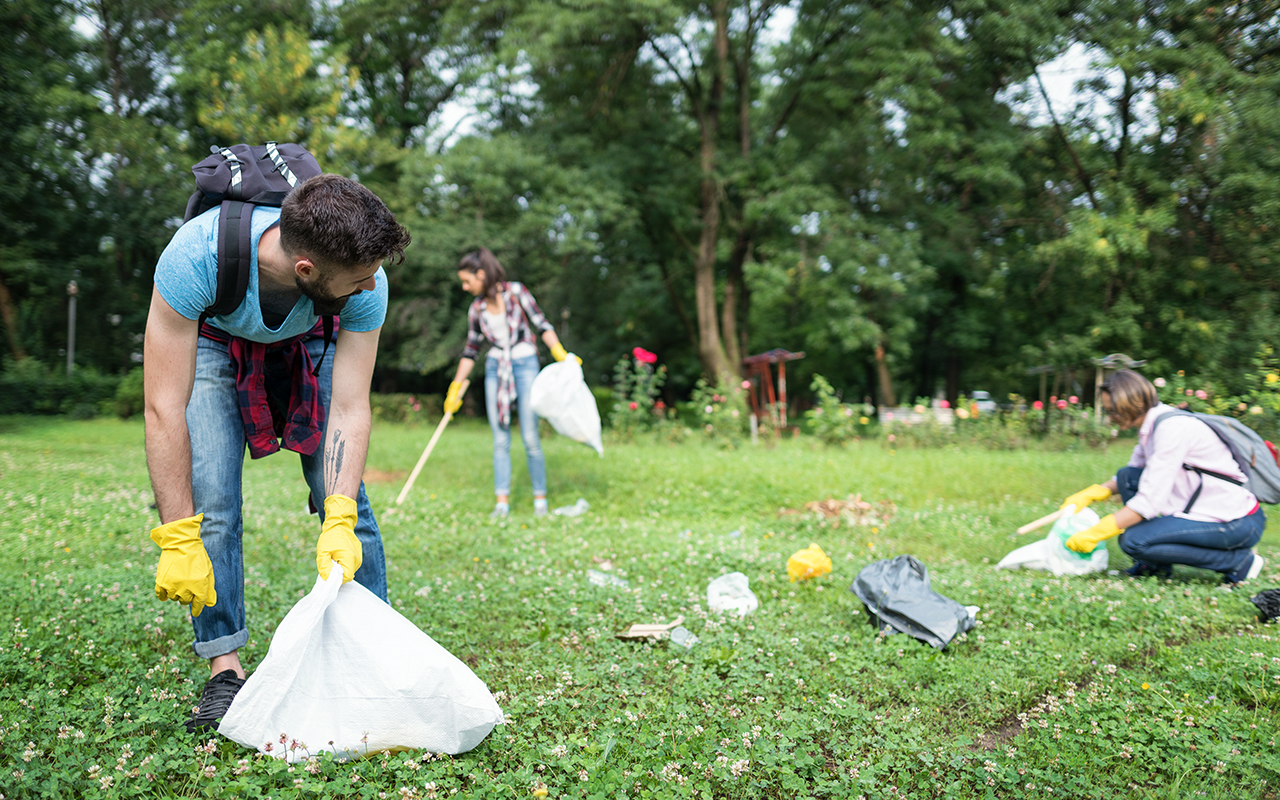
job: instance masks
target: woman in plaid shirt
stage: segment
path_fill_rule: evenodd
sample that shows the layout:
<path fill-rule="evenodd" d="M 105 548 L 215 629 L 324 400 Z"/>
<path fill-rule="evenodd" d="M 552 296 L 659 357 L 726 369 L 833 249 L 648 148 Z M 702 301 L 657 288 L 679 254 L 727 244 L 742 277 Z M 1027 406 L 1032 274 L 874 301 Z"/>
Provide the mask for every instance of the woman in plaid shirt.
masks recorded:
<path fill-rule="evenodd" d="M 449 388 L 444 406 L 445 412 L 454 413 L 461 407 L 461 386 L 472 370 L 481 345 L 487 341 L 491 346 L 486 357 L 485 372 L 486 408 L 494 439 L 493 456 L 496 504 L 492 517 L 504 517 L 508 514 L 511 482 L 510 423 L 512 404 L 516 403 L 533 491 L 535 517 L 548 514 L 545 461 L 538 434 L 538 419 L 531 407 L 531 387 L 540 369 L 534 331 L 538 332 L 556 360 L 562 362 L 568 355 L 528 289 L 521 283 L 507 280 L 505 270 L 491 251 L 484 247 L 461 258 L 458 267 L 458 276 L 464 289 L 476 297 L 468 312 L 468 338 L 454 379 Z"/>

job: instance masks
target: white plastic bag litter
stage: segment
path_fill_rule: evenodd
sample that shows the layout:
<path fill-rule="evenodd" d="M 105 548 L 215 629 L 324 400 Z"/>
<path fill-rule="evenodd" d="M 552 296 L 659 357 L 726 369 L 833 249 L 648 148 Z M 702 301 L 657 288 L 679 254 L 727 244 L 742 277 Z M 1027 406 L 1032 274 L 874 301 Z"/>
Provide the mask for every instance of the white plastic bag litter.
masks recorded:
<path fill-rule="evenodd" d="M 581 366 L 572 353 L 562 361 L 550 364 L 543 368 L 535 379 L 531 391 L 531 405 L 537 415 L 547 420 L 557 432 L 564 436 L 592 447 L 602 456 L 603 450 L 599 412 L 594 398 L 584 381 Z"/>
<path fill-rule="evenodd" d="M 1104 571 L 1108 565 L 1108 551 L 1104 541 L 1090 554 L 1078 553 L 1065 547 L 1065 541 L 1073 535 L 1098 523 L 1100 519 L 1096 512 L 1087 507 L 1081 511 L 1064 515 L 1057 520 L 1046 538 L 1010 552 L 996 565 L 996 569 L 1012 569 L 1023 568 L 1048 571 L 1056 575 L 1079 575 Z"/>
<path fill-rule="evenodd" d="M 243 745 L 292 762 L 326 750 L 338 757 L 355 758 L 389 749 L 408 748 L 455 754 L 474 749 L 504 717 L 484 683 L 466 666 L 408 620 L 355 581 L 342 585 L 342 570 L 336 563 L 327 582 L 318 578 L 313 590 L 293 607 L 276 630 L 266 657 L 240 690 L 218 728 L 221 734 Z M 302 743 L 296 750 L 281 742 L 281 737 Z"/>
<path fill-rule="evenodd" d="M 749 589 L 749 579 L 742 572 L 733 572 L 719 577 L 711 581 L 707 589 L 707 603 L 710 611 L 733 611 L 739 616 L 744 616 L 755 611 L 759 605 L 758 597 Z"/>

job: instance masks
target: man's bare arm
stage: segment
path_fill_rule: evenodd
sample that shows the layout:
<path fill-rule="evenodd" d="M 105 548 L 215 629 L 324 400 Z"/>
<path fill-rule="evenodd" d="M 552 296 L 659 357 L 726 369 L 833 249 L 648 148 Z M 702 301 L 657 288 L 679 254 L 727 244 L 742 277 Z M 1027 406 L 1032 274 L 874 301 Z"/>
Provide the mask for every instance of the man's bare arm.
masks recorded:
<path fill-rule="evenodd" d="M 198 332 L 197 322 L 179 315 L 155 289 L 149 311 L 144 344 L 145 445 L 148 469 L 161 521 L 166 524 L 195 514 L 191 488 L 191 450 L 185 412 L 192 393 Z"/>
<path fill-rule="evenodd" d="M 334 358 L 331 400 L 326 430 L 323 467 L 326 496 L 339 494 L 354 498 L 358 495 L 368 448 L 371 425 L 369 394 L 381 328 L 366 332 L 340 331 Z"/>

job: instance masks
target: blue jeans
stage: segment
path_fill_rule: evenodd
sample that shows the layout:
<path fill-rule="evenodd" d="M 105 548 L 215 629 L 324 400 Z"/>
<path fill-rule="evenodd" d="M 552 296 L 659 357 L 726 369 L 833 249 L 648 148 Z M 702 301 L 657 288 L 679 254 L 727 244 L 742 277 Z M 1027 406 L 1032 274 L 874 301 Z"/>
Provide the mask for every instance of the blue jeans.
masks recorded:
<path fill-rule="evenodd" d="M 517 412 L 534 496 L 545 497 L 547 489 L 546 468 L 538 431 L 538 418 L 531 407 L 531 391 L 533 382 L 541 368 L 536 354 L 527 357 L 513 360 L 512 364 L 517 394 L 517 402 L 511 410 Z M 497 406 L 498 382 L 498 358 L 485 359 L 485 387 L 487 416 L 493 433 L 493 464 L 496 495 L 509 495 L 511 487 L 510 425 L 503 426 L 499 420 Z"/>
<path fill-rule="evenodd" d="M 1127 529 L 1118 539 L 1121 550 L 1136 560 L 1158 565 L 1182 564 L 1228 574 L 1236 572 L 1249 564 L 1252 558 L 1251 548 L 1261 539 L 1267 521 L 1260 506 L 1257 511 L 1238 519 L 1226 522 L 1211 522 L 1190 520 L 1174 516 L 1163 516 L 1146 520 Z M 1116 478 L 1120 496 L 1126 504 L 1137 492 L 1142 468 L 1126 467 L 1118 471 Z"/>
<path fill-rule="evenodd" d="M 196 514 L 204 513 L 200 535 L 213 567 L 218 600 L 193 619 L 195 653 L 202 658 L 212 658 L 241 648 L 250 640 L 245 617 L 243 566 L 242 469 L 246 445 L 233 368 L 229 359 L 227 345 L 199 337 L 193 391 L 186 412 L 192 455 L 192 491 Z M 387 597 L 385 558 L 379 532 L 362 483 L 358 494 L 356 534 L 362 545 L 362 565 L 353 578 L 385 601 Z M 301 456 L 302 470 L 312 496 L 321 507 L 324 499 L 323 446 L 312 456 Z M 321 401 L 327 410 L 330 404 L 334 350 L 332 344 L 319 375 Z M 318 338 L 305 343 L 314 361 L 319 359 L 324 341 Z M 294 507 L 302 508 L 303 498 L 297 497 Z M 268 373 L 268 381 L 285 379 Z M 265 536 L 276 537 L 275 531 L 264 531 Z"/>

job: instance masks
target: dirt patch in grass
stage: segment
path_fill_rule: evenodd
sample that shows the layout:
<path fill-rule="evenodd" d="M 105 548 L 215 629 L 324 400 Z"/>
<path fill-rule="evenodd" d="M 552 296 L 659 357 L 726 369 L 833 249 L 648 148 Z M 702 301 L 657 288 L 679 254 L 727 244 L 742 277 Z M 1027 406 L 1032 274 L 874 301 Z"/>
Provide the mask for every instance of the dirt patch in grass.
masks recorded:
<path fill-rule="evenodd" d="M 409 471 L 385 471 L 373 469 L 366 469 L 362 476 L 365 483 L 391 483 L 395 484 L 402 483 L 407 477 Z"/>

